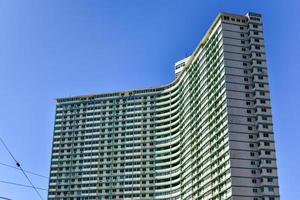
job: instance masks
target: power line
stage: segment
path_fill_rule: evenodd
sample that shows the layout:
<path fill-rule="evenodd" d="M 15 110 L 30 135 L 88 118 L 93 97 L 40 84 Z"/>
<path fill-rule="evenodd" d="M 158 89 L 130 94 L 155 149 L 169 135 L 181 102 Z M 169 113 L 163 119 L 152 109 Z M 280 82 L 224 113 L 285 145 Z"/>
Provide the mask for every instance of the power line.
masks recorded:
<path fill-rule="evenodd" d="M 12 182 L 0 180 L 0 183 L 8 184 L 13 185 L 24 187 L 29 188 L 34 188 L 30 185 L 28 185 Z M 39 190 L 49 191 L 48 190 L 43 188 L 38 187 L 34 187 Z"/>
<path fill-rule="evenodd" d="M 31 181 L 23 169 L 20 164 L 15 158 L 5 143 L 1 137 L 0 135 L 0 139 L 2 143 L 10 155 L 16 163 L 17 167 L 19 167 L 22 172 L 30 184 L 34 189 L 38 195 L 41 200 L 43 200 L 42 196 L 41 195 L 37 189 Z"/>
<path fill-rule="evenodd" d="M 42 175 L 26 170 L 24 170 L 26 173 L 41 177 L 46 179 L 50 179 L 46 176 Z M 20 170 L 20 168 L 10 165 L 3 163 L 0 162 L 0 166 L 1 165 L 12 168 L 18 170 Z"/>
<path fill-rule="evenodd" d="M 29 182 L 39 196 L 41 200 L 43 200 L 42 196 L 41 195 L 38 191 L 37 189 L 33 184 L 27 175 L 21 167 L 20 165 L 20 168 L 22 172 Z"/>
<path fill-rule="evenodd" d="M 2 138 L 0 136 L 0 139 L 5 148 L 8 152 L 10 155 L 14 160 L 17 164 L 17 167 L 19 163 L 17 161 L 11 152 L 8 148 L 6 144 L 4 142 Z"/>
<path fill-rule="evenodd" d="M 11 199 L 6 197 L 0 196 L 0 199 L 9 200 L 13 200 Z"/>

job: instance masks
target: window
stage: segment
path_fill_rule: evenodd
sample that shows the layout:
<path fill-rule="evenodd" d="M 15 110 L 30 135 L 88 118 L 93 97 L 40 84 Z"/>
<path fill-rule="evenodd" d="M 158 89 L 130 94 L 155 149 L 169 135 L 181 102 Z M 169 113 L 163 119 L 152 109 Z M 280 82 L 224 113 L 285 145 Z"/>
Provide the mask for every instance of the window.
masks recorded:
<path fill-rule="evenodd" d="M 241 25 L 240 30 L 244 30 L 244 26 L 243 28 Z"/>
<path fill-rule="evenodd" d="M 267 120 L 268 118 L 266 116 L 262 116 L 262 120 Z"/>
<path fill-rule="evenodd" d="M 269 151 L 265 151 L 266 156 L 267 155 L 271 155 L 271 152 Z"/>
<path fill-rule="evenodd" d="M 263 128 L 267 129 L 268 127 L 268 125 L 267 124 L 263 124 Z"/>
<path fill-rule="evenodd" d="M 265 147 L 266 146 L 270 146 L 270 143 L 268 142 L 264 142 Z"/>
<path fill-rule="evenodd" d="M 227 16 L 224 16 L 223 18 L 224 20 L 228 20 L 231 19 Z"/>
<path fill-rule="evenodd" d="M 264 133 L 263 136 L 264 137 L 269 137 L 269 134 L 268 133 Z"/>
<path fill-rule="evenodd" d="M 262 113 L 263 112 L 267 112 L 267 109 L 265 108 L 261 108 Z"/>
<path fill-rule="evenodd" d="M 267 102 L 263 99 L 261 99 L 260 102 L 261 104 L 265 104 Z"/>
<path fill-rule="evenodd" d="M 258 93 L 263 96 L 265 96 L 265 92 L 261 91 Z"/>
<path fill-rule="evenodd" d="M 268 183 L 269 182 L 273 182 L 273 178 L 267 178 Z"/>

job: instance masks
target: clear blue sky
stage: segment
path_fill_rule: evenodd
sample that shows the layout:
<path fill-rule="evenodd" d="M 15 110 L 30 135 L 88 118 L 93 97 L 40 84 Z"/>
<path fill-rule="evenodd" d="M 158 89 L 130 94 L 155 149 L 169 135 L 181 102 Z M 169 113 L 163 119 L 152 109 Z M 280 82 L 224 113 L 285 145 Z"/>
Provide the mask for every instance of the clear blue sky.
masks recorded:
<path fill-rule="evenodd" d="M 167 83 L 174 79 L 173 63 L 191 53 L 199 42 L 214 19 L 220 11 L 244 14 L 249 11 L 259 12 L 263 15 L 266 45 L 274 120 L 281 195 L 283 200 L 299 200 L 300 160 L 300 127 L 299 107 L 300 97 L 299 37 L 300 27 L 300 1 L 289 1 L 233 0 L 229 1 L 219 0 L 200 1 L 196 0 L 109 0 L 104 1 L 96 0 L 25 0 L 0 0 L 0 134 L 25 169 L 48 176 L 53 129 L 55 105 L 54 98 L 68 96 L 156 86 Z M 38 200 L 34 190 L 0 183 L 0 196 L 4 196 L 17 200 Z M 20 172 L 0 165 L 0 180 L 11 181 L 24 184 L 28 184 Z M 0 163 L 15 164 L 2 146 L 0 146 Z M 48 180 L 30 175 L 36 186 L 47 188 Z M 46 200 L 47 193 L 41 191 Z"/>

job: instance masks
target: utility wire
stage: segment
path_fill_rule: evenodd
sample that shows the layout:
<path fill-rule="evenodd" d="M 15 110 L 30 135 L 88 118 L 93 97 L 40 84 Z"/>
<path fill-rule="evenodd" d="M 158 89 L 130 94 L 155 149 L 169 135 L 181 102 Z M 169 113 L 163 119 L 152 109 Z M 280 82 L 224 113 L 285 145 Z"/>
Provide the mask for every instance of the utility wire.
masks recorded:
<path fill-rule="evenodd" d="M 13 185 L 24 187 L 29 188 L 34 188 L 30 185 L 28 185 L 12 182 L 0 180 L 0 183 L 8 184 Z M 47 191 L 47 189 L 36 187 L 36 189 L 41 190 Z"/>
<path fill-rule="evenodd" d="M 34 189 L 40 198 L 42 200 L 43 200 L 43 199 L 41 195 L 37 189 L 33 184 L 23 169 L 20 164 L 13 155 L 5 143 L 1 137 L 0 135 L 0 139 L 2 143 L 10 155 L 16 163 L 17 167 L 19 167 L 22 172 L 28 181 Z"/>
<path fill-rule="evenodd" d="M 50 179 L 46 176 L 42 175 L 26 170 L 24 170 L 26 173 L 34 175 L 47 179 Z M 7 164 L 3 163 L 0 162 L 0 166 L 1 165 L 12 168 L 18 170 L 20 170 L 20 168 Z"/>
<path fill-rule="evenodd" d="M 0 199 L 9 200 L 13 200 L 11 199 L 6 197 L 0 196 Z"/>

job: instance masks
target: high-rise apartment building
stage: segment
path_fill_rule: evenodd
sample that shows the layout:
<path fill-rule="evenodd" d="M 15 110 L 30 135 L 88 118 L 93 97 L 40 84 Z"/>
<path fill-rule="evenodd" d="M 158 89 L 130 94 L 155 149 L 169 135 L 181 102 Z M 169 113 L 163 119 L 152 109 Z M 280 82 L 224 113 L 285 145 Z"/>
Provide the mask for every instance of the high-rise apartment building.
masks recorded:
<path fill-rule="evenodd" d="M 221 13 L 217 17 L 200 43 L 191 55 L 175 64 L 176 79 L 170 84 L 154 88 L 62 98 L 57 99 L 48 199 L 54 200 L 117 199 L 202 200 L 279 200 L 279 192 L 268 79 L 261 14 L 249 13 L 245 16 Z"/>

